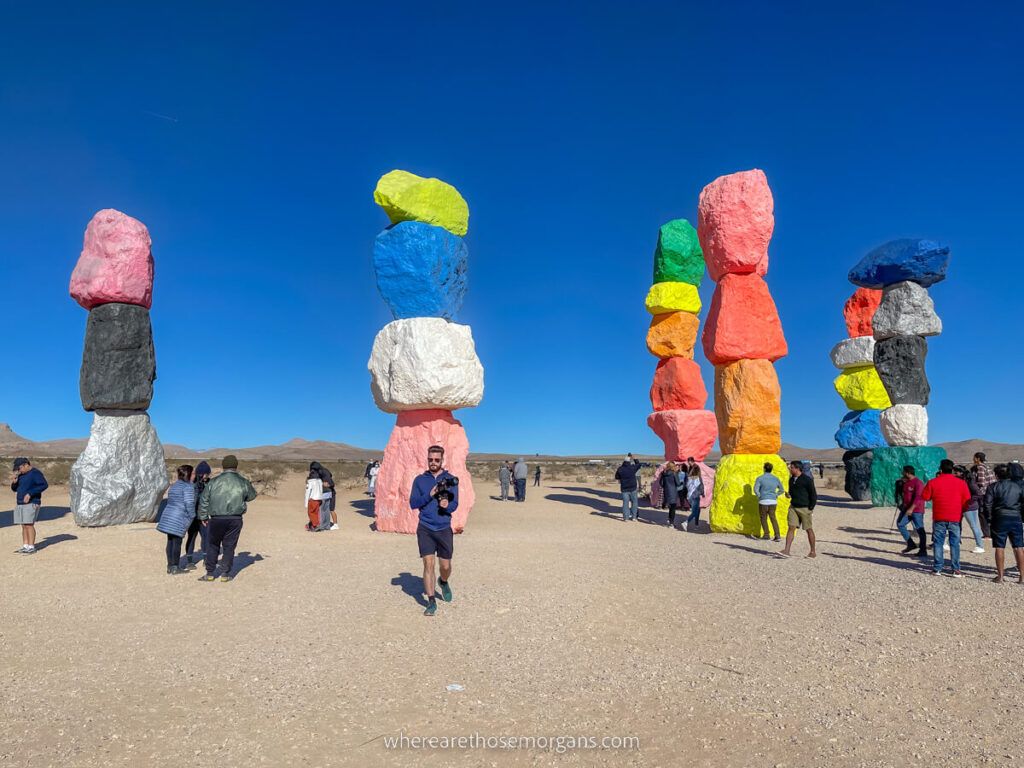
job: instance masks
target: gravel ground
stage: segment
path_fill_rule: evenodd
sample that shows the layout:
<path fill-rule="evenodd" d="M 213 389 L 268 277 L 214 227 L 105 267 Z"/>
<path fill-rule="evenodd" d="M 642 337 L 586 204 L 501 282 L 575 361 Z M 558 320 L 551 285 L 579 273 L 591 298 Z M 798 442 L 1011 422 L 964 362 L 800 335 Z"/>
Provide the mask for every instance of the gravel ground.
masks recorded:
<path fill-rule="evenodd" d="M 8 512 L 0 513 L 0 633 L 5 661 L 0 669 L 0 765 L 37 766 L 606 766 L 1008 765 L 1024 757 L 1021 711 L 1023 587 L 990 584 L 991 555 L 964 555 L 966 580 L 930 577 L 916 562 L 897 556 L 898 536 L 887 531 L 893 513 L 834 498 L 816 512 L 820 555 L 805 560 L 806 539 L 798 539 L 791 561 L 770 556 L 778 545 L 731 536 L 684 533 L 653 524 L 620 522 L 615 489 L 561 485 L 529 490 L 526 504 L 502 503 L 483 493 L 465 534 L 456 538 L 452 602 L 428 620 L 418 602 L 420 568 L 413 537 L 371 532 L 367 498 L 349 493 L 340 502 L 341 531 L 311 535 L 303 530 L 301 479 L 295 475 L 278 492 L 251 505 L 239 547 L 241 570 L 233 583 L 198 583 L 195 573 L 171 578 L 163 572 L 163 538 L 151 525 L 79 530 L 66 512 L 67 493 L 49 493 L 36 556 L 13 555 L 21 540 Z M 406 736 L 637 738 L 638 749 L 387 749 L 385 738 Z M 663 523 L 664 513 L 644 509 L 644 515 Z"/>

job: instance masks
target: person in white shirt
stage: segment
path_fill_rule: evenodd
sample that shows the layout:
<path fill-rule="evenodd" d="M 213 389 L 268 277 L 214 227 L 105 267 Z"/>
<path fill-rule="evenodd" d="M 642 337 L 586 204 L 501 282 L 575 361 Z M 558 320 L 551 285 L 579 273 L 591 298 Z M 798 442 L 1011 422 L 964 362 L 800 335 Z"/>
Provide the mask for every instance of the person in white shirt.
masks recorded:
<path fill-rule="evenodd" d="M 308 521 L 306 525 L 306 530 L 312 532 L 318 528 L 320 523 L 320 518 L 323 487 L 322 481 L 318 473 L 314 470 L 310 470 L 306 483 L 305 496 L 305 503 L 308 517 Z"/>

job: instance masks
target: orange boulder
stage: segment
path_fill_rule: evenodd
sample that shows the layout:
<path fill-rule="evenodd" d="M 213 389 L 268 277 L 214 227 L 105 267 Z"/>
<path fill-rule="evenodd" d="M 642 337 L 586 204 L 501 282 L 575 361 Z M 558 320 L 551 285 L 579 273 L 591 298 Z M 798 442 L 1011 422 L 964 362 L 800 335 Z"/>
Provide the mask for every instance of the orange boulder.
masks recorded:
<path fill-rule="evenodd" d="M 703 461 L 713 446 L 717 435 L 717 425 L 714 412 L 704 410 L 689 410 L 676 409 L 652 413 L 648 418 L 648 425 L 664 443 L 666 460 L 683 461 L 692 456 L 698 461 Z"/>
<path fill-rule="evenodd" d="M 650 397 L 654 411 L 664 411 L 676 409 L 698 410 L 704 408 L 707 400 L 707 392 L 703 382 L 699 365 L 691 359 L 680 357 L 673 357 L 662 360 L 658 363 L 650 393 Z"/>
<path fill-rule="evenodd" d="M 781 449 L 780 417 L 781 405 L 781 390 L 774 365 L 767 359 L 745 359 L 715 368 L 715 401 L 721 453 L 726 454 L 775 454 Z"/>
<path fill-rule="evenodd" d="M 692 313 L 679 311 L 656 315 L 652 319 L 647 336 L 647 347 L 652 354 L 660 358 L 682 357 L 692 359 L 700 322 L 699 317 Z"/>
<path fill-rule="evenodd" d="M 757 274 L 731 274 L 724 275 L 715 290 L 703 335 L 703 347 L 708 360 L 717 366 L 743 359 L 762 359 L 774 361 L 786 355 L 788 350 L 777 309 L 765 281 Z"/>
<path fill-rule="evenodd" d="M 848 331 L 849 337 L 854 338 L 862 336 L 873 336 L 873 330 L 872 319 L 881 302 L 883 292 L 879 290 L 866 288 L 857 288 L 851 297 L 845 303 L 843 312 Z"/>

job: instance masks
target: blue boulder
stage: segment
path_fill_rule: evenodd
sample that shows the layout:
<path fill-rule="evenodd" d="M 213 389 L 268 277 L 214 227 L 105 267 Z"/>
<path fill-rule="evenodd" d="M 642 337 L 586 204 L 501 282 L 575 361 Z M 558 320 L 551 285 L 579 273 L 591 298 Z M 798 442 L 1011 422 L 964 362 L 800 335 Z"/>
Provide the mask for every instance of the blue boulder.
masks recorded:
<path fill-rule="evenodd" d="M 928 287 L 944 279 L 949 265 L 950 253 L 949 247 L 930 240 L 918 239 L 902 239 L 891 241 L 869 252 L 849 273 L 849 281 L 858 286 L 874 289 L 881 289 L 889 285 L 905 281 L 913 281 L 924 287 Z"/>
<path fill-rule="evenodd" d="M 863 411 L 851 411 L 844 417 L 835 436 L 836 443 L 845 450 L 865 450 L 889 446 L 881 430 L 880 420 L 881 410 L 865 410 Z"/>
<path fill-rule="evenodd" d="M 444 228 L 417 221 L 405 221 L 388 228 L 377 236 L 374 247 L 374 266 L 379 291 L 396 319 L 419 317 L 438 317 L 453 319 L 462 305 L 467 286 L 468 250 L 462 238 L 453 234 Z"/>

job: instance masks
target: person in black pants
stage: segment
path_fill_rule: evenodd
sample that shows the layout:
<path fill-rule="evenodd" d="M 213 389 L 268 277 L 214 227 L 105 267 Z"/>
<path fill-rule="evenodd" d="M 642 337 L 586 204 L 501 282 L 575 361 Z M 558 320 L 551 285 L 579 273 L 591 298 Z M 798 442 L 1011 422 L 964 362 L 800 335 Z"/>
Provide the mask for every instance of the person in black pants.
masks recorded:
<path fill-rule="evenodd" d="M 207 544 L 207 529 L 198 518 L 198 511 L 199 503 L 202 493 L 212 474 L 212 469 L 206 461 L 201 461 L 194 470 L 193 488 L 195 508 L 195 514 L 189 526 L 185 543 L 186 559 L 185 570 L 195 570 L 194 564 L 204 558 Z M 195 543 L 198 536 L 200 538 L 201 546 L 200 555 L 193 560 L 193 554 L 195 550 Z"/>
<path fill-rule="evenodd" d="M 219 557 L 223 549 L 220 580 L 227 583 L 233 579 L 232 569 L 234 555 L 243 524 L 243 517 L 246 511 L 248 502 L 256 498 L 257 494 L 251 482 L 237 471 L 238 461 L 234 455 L 227 455 L 222 462 L 223 472 L 207 484 L 200 499 L 199 518 L 209 528 L 205 562 L 206 573 L 199 581 L 214 581 Z"/>

